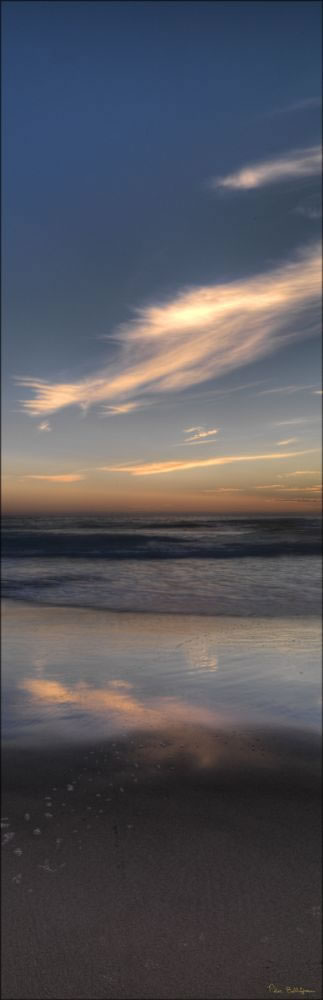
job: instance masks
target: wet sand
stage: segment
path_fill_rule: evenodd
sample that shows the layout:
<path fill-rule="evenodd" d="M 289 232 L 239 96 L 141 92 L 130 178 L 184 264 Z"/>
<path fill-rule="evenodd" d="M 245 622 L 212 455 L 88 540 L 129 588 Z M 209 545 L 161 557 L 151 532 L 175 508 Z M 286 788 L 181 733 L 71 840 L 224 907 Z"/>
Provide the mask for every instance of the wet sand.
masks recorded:
<path fill-rule="evenodd" d="M 72 748 L 3 751 L 2 852 L 2 995 L 5 1000 L 20 998 L 170 998 L 264 998 L 279 990 L 281 996 L 320 996 L 321 947 L 320 942 L 320 797 L 318 740 L 306 733 L 296 735 L 266 731 L 210 731 L 184 727 L 179 730 Z"/>

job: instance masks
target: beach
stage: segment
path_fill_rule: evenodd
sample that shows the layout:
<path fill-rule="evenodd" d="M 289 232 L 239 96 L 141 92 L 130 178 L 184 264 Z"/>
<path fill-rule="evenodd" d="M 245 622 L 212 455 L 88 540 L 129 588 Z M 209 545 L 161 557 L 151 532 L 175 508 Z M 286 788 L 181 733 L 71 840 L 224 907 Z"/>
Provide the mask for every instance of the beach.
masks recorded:
<path fill-rule="evenodd" d="M 320 997 L 320 798 L 318 740 L 307 734 L 297 739 L 278 732 L 202 732 L 184 727 L 180 732 L 139 733 L 132 739 L 38 752 L 10 750 L 4 753 L 3 834 L 13 834 L 3 849 L 2 994 L 4 998 L 142 998 L 266 998 L 273 991 L 296 996 L 302 989 L 315 997 Z"/>
<path fill-rule="evenodd" d="M 5 1000 L 132 998 L 159 1000 L 267 998 L 271 995 L 320 997 L 321 857 L 320 735 L 321 725 L 321 651 L 319 531 L 317 521 L 170 520 L 140 521 L 52 518 L 6 522 L 2 617 L 2 995 Z"/>
<path fill-rule="evenodd" d="M 320 626 L 315 619 L 250 620 L 177 615 L 140 615 L 4 601 L 3 624 L 2 939 L 2 996 L 7 1000 L 29 998 L 179 998 L 264 998 L 280 990 L 282 995 L 320 995 L 320 672 Z"/>

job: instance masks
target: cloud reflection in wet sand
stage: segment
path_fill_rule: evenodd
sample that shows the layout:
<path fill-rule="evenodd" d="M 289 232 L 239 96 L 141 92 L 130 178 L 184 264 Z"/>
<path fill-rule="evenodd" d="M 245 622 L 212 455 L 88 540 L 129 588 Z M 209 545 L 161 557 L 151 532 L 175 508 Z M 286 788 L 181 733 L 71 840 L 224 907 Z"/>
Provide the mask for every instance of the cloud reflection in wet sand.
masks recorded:
<path fill-rule="evenodd" d="M 155 729 L 178 723 L 191 723 L 214 726 L 220 719 L 218 713 L 207 708 L 192 705 L 176 697 L 163 696 L 143 701 L 130 694 L 131 685 L 118 681 L 112 681 L 107 688 L 93 688 L 82 681 L 70 687 L 59 682 L 41 679 L 25 678 L 19 686 L 34 699 L 54 708 L 58 705 L 69 704 L 82 711 L 86 710 L 89 714 L 106 715 L 122 726 L 126 725 L 129 728 Z"/>
<path fill-rule="evenodd" d="M 6 670 L 3 679 L 3 735 L 7 744 L 34 745 L 82 743 L 92 739 L 115 739 L 118 734 L 155 733 L 169 728 L 198 727 L 215 731 L 258 724 L 319 727 L 320 717 L 318 702 L 320 684 L 318 670 L 321 649 L 319 625 L 305 619 L 292 626 L 289 619 L 273 622 L 199 618 L 195 617 L 115 615 L 65 609 L 49 608 L 35 611 L 28 605 L 18 608 L 8 605 L 5 623 Z"/>
<path fill-rule="evenodd" d="M 128 765 L 140 769 L 141 781 L 147 771 L 177 762 L 184 774 L 186 768 L 210 771 L 214 769 L 233 778 L 243 766 L 249 775 L 258 773 L 260 769 L 263 776 L 279 769 L 282 775 L 304 767 L 306 771 L 313 766 L 313 758 L 303 759 L 304 749 L 300 740 L 301 758 L 298 749 L 296 755 L 291 733 L 272 735 L 270 728 L 254 725 L 241 728 L 235 717 L 220 711 L 194 705 L 175 697 L 159 696 L 144 702 L 131 693 L 132 685 L 121 680 L 111 681 L 106 688 L 94 688 L 81 681 L 72 687 L 51 680 L 25 678 L 20 686 L 36 703 L 46 705 L 55 716 L 56 706 L 71 705 L 76 712 L 86 712 L 94 719 L 105 717 L 110 726 L 105 737 L 111 739 L 111 728 L 116 728 L 125 743 L 124 747 L 127 761 L 126 770 L 124 759 L 114 760 L 114 767 L 124 785 L 127 781 Z M 111 749 L 113 758 L 117 751 L 112 749 L 117 745 L 112 742 Z M 129 733 L 137 737 L 129 741 Z"/>

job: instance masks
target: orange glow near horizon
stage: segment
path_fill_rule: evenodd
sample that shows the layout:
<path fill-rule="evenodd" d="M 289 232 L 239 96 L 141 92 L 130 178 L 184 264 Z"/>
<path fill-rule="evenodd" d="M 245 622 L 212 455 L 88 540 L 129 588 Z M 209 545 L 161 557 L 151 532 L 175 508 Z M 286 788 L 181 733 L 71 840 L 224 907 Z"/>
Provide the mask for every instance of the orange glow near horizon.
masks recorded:
<path fill-rule="evenodd" d="M 27 460 L 21 457 L 19 463 L 12 463 L 7 475 L 3 476 L 3 511 L 4 515 L 71 514 L 89 515 L 128 514 L 213 514 L 229 515 L 312 514 L 321 512 L 321 454 L 319 448 L 308 448 L 286 452 L 255 449 L 254 454 L 235 453 L 206 457 L 205 451 L 191 446 L 192 458 L 181 449 L 180 458 L 155 464 L 151 461 L 126 463 L 107 471 L 93 460 L 91 468 L 78 467 L 75 462 L 54 463 L 53 458 L 45 467 L 39 463 L 32 470 Z M 165 454 L 172 455 L 170 446 Z"/>
<path fill-rule="evenodd" d="M 321 491 L 316 489 L 304 491 L 300 488 L 262 486 L 238 487 L 222 486 L 206 489 L 198 489 L 192 485 L 185 489 L 146 489 L 133 489 L 133 479 L 131 479 L 131 488 L 111 488 L 104 484 L 100 488 L 82 484 L 82 489 L 75 490 L 66 485 L 58 490 L 52 484 L 40 482 L 34 483 L 22 491 L 8 486 L 3 490 L 3 515 L 71 514 L 100 515 L 116 513 L 171 514 L 183 513 L 194 514 L 246 514 L 312 514 L 321 512 Z"/>

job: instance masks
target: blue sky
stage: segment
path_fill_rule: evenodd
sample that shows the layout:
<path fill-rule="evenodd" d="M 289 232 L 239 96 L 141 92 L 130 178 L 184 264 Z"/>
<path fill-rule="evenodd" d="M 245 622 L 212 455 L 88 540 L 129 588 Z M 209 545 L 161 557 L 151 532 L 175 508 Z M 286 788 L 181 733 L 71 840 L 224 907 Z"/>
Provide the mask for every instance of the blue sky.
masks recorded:
<path fill-rule="evenodd" d="M 4 410 L 3 439 L 6 509 L 168 509 L 316 509 L 320 438 L 319 242 L 321 229 L 320 206 L 320 4 L 316 2 L 115 2 L 24 2 L 3 4 L 3 384 Z M 203 466 L 202 458 L 240 460 Z"/>

